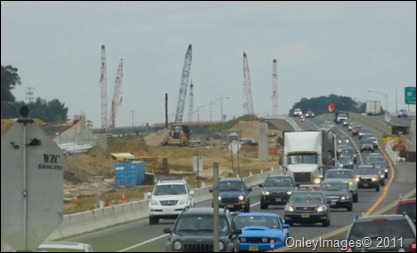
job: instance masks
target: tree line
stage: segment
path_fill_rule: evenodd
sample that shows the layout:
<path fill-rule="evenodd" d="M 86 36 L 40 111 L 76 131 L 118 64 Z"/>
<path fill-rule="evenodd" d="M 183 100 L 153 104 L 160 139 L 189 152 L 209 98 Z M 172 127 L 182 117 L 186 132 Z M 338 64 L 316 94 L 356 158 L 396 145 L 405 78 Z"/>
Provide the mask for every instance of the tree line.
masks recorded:
<path fill-rule="evenodd" d="M 30 112 L 29 116 L 32 118 L 38 118 L 46 122 L 62 122 L 67 120 L 68 109 L 65 104 L 56 99 L 49 101 L 38 97 L 28 103 L 21 101 L 16 101 L 16 99 L 12 92 L 16 87 L 17 85 L 21 85 L 21 81 L 18 73 L 18 69 L 10 65 L 5 66 L 1 65 L 1 118 L 20 118 L 20 109 L 24 104 L 29 108 Z"/>

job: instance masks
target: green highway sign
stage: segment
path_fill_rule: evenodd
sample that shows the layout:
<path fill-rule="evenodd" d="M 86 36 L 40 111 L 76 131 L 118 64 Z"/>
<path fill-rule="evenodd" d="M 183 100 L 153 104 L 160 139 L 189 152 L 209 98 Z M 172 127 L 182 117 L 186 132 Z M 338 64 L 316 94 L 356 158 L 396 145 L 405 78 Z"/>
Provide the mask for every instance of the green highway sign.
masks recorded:
<path fill-rule="evenodd" d="M 416 104 L 416 87 L 405 87 L 405 104 Z"/>

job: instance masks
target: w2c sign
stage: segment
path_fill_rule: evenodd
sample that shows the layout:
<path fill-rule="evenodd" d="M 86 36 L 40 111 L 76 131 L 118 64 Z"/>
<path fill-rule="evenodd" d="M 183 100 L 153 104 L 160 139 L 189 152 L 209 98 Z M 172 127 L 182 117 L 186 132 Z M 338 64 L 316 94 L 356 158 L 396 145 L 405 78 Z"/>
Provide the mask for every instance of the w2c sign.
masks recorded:
<path fill-rule="evenodd" d="M 405 87 L 405 104 L 416 104 L 416 87 Z"/>

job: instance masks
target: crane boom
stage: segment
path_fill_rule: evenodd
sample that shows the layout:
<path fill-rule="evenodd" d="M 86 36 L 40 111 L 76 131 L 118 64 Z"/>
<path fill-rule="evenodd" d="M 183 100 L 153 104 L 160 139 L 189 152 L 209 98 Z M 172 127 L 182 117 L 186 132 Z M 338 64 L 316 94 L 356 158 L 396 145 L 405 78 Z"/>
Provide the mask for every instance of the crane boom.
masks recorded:
<path fill-rule="evenodd" d="M 175 123 L 180 123 L 182 122 L 185 104 L 188 82 L 191 67 L 192 53 L 192 46 L 193 45 L 189 44 L 185 57 L 184 63 L 181 80 L 179 93 L 175 117 Z"/>
<path fill-rule="evenodd" d="M 107 81 L 106 60 L 105 47 L 103 44 L 101 47 L 100 68 L 100 74 L 99 83 L 101 87 L 101 132 L 104 133 L 107 131 Z"/>
<path fill-rule="evenodd" d="M 114 90 L 111 107 L 110 122 L 110 128 L 114 128 L 117 114 L 118 107 L 122 101 L 121 93 L 121 89 L 123 77 L 123 59 L 121 59 L 118 68 L 116 76 Z"/>
<path fill-rule="evenodd" d="M 191 122 L 193 121 L 193 95 L 194 97 L 193 92 L 193 86 L 192 81 L 191 79 L 190 88 L 189 104 L 188 121 Z"/>
<path fill-rule="evenodd" d="M 273 116 L 277 116 L 278 114 L 278 93 L 277 95 L 278 89 L 278 70 L 277 61 L 275 58 L 273 61 L 272 84 L 272 114 Z"/>
<path fill-rule="evenodd" d="M 243 52 L 243 62 L 244 82 L 244 89 L 246 98 L 246 102 L 244 104 L 244 108 L 246 108 L 248 114 L 253 115 L 254 113 L 253 102 L 252 98 L 251 85 L 249 70 L 248 61 L 247 56 L 245 52 Z"/>

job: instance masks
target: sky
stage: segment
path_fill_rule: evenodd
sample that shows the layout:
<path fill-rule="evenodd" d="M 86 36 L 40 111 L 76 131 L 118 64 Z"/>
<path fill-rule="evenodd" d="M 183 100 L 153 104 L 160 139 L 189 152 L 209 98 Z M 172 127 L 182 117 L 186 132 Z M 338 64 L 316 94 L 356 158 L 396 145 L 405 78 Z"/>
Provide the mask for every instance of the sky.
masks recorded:
<path fill-rule="evenodd" d="M 404 103 L 404 88 L 416 85 L 416 1 L 374 2 L 258 2 L 139 2 L 107 2 L 37 2 L 1 1 L 1 66 L 11 65 L 17 68 L 22 84 L 12 91 L 18 101 L 28 101 L 28 91 L 33 92 L 32 98 L 40 97 L 48 101 L 58 98 L 68 109 L 68 118 L 72 119 L 75 115 L 84 115 L 98 129 L 101 125 L 101 87 L 99 82 L 101 45 L 105 45 L 107 72 L 107 107 L 109 116 L 119 62 L 123 58 L 123 76 L 121 88 L 121 99 L 116 116 L 116 127 L 138 126 L 165 122 L 165 94 L 168 95 L 168 121 L 174 121 L 186 52 L 189 44 L 193 45 L 189 82 L 193 82 L 193 121 L 220 121 L 222 112 L 226 120 L 246 114 L 243 104 L 247 101 L 244 89 L 243 52 L 247 55 L 254 113 L 262 118 L 273 114 L 272 83 L 273 60 L 277 58 L 278 66 L 277 102 L 279 114 L 288 114 L 293 105 L 304 98 L 308 99 L 332 94 L 351 97 L 360 101 L 379 100 L 384 108 L 387 102 L 390 113 L 400 109 L 415 111 L 415 107 Z M 183 121 L 189 121 L 189 86 L 184 105 Z"/>

